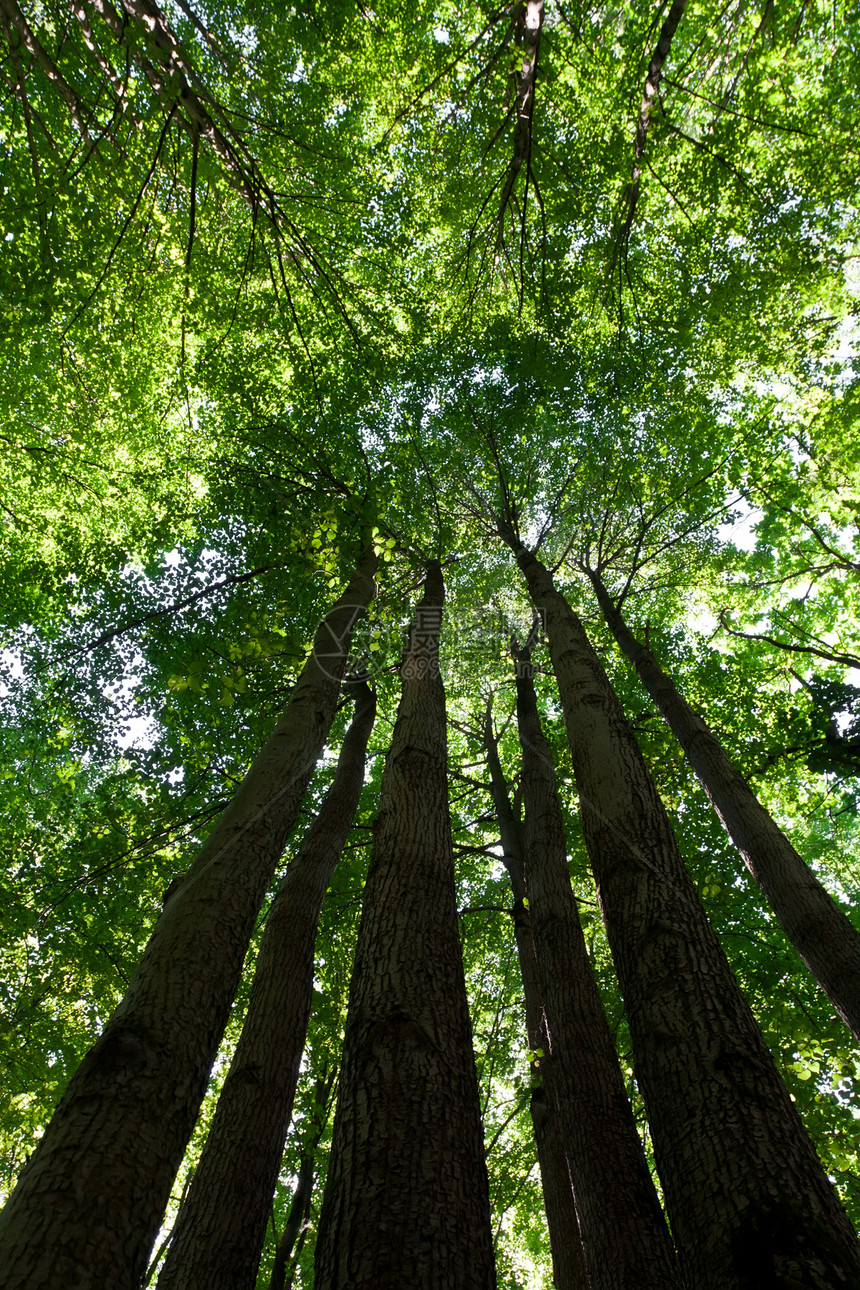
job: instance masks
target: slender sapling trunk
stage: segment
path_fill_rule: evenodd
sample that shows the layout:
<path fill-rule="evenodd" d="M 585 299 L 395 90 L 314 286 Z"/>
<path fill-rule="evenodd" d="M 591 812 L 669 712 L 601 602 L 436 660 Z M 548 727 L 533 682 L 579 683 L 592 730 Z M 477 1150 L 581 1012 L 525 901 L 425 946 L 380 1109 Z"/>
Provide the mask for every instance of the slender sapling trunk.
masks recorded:
<path fill-rule="evenodd" d="M 567 866 L 566 839 L 551 750 L 540 723 L 529 650 L 515 652 L 518 728 L 523 760 L 523 778 L 525 882 L 549 1039 L 544 1075 L 556 1103 L 573 1185 L 591 1290 L 647 1290 L 680 1290 L 681 1284 L 674 1248 L 647 1164 L 595 978 L 590 963 Z"/>
<path fill-rule="evenodd" d="M 533 1080 L 530 1104 L 548 1228 L 555 1290 L 589 1290 L 572 1182 L 556 1104 L 546 1076 L 546 1056 L 550 1047 L 524 880 L 525 867 L 522 829 L 511 802 L 498 751 L 498 742 L 493 730 L 491 709 L 488 703 L 484 733 L 484 745 L 503 852 L 503 860 L 511 882 L 514 928 L 525 1001 L 525 1017 Z"/>

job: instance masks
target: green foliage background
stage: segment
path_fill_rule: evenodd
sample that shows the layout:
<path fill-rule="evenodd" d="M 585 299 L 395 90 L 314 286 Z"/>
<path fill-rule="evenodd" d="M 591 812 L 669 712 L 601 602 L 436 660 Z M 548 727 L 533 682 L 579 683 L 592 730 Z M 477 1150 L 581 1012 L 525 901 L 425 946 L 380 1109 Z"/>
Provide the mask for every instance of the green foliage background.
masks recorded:
<path fill-rule="evenodd" d="M 170 884 L 227 798 L 288 694 L 321 613 L 356 558 L 361 525 L 372 515 L 385 562 L 362 651 L 379 684 L 380 708 L 362 806 L 322 918 L 312 1029 L 260 1283 L 285 1220 L 302 1146 L 315 1137 L 314 1082 L 334 1072 L 380 769 L 396 705 L 399 638 L 428 555 L 446 560 L 451 777 L 463 943 L 484 1109 L 501 1285 L 549 1286 L 548 1252 L 527 1110 L 530 1078 L 507 892 L 477 732 L 491 693 L 507 775 L 518 777 L 505 633 L 468 639 L 477 622 L 529 623 L 516 571 L 486 518 L 507 492 L 597 641 L 666 801 L 700 892 L 831 1176 L 859 1221 L 857 1055 L 749 880 L 673 742 L 604 630 L 579 565 L 596 558 L 631 621 L 719 735 L 812 867 L 853 916 L 858 898 L 860 460 L 856 361 L 858 16 L 847 4 L 688 3 L 650 116 L 636 218 L 623 224 L 643 82 L 665 11 L 647 4 L 545 7 L 529 161 L 499 209 L 511 162 L 517 9 L 475 4 L 260 6 L 256 0 L 166 7 L 158 20 L 173 40 L 171 73 L 157 76 L 162 46 L 129 4 L 121 37 L 87 4 L 74 14 L 50 0 L 4 19 L 0 276 L 0 540 L 3 544 L 2 709 L 4 1184 L 11 1184 L 72 1071 L 123 990 Z M 627 1030 L 589 875 L 552 684 L 541 656 L 540 691 L 568 818 L 571 875 L 632 1097 L 640 1111 Z M 193 1165 L 241 1017 L 240 999 L 175 1199 Z M 328 780 L 347 713 L 342 714 L 306 807 L 308 819 Z M 315 1201 L 294 1284 L 309 1284 Z"/>

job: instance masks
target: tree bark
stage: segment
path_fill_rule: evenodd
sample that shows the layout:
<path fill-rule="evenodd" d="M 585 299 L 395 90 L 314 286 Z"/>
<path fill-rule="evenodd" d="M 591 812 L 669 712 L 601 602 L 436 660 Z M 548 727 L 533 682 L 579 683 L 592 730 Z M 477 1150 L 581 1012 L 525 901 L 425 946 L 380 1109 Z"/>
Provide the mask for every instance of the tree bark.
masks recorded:
<path fill-rule="evenodd" d="M 547 570 L 509 530 L 505 535 L 515 553 L 535 603 L 543 612 L 579 793 L 583 827 L 633 1039 L 637 1078 L 645 1100 L 657 1165 L 685 1280 L 699 1290 L 751 1290 L 755 1287 L 814 1290 L 860 1286 L 860 1246 L 823 1171 L 686 873 L 666 814 L 618 701 L 575 613 L 556 589 Z"/>
<path fill-rule="evenodd" d="M 333 1143 L 316 1247 L 316 1290 L 484 1290 L 495 1285 L 488 1194 L 473 1051 L 458 933 L 450 820 L 448 811 L 445 699 L 438 663 L 438 643 L 444 592 L 440 566 L 428 566 L 424 595 L 413 621 L 401 669 L 402 696 L 384 774 L 352 981 Z"/>
<path fill-rule="evenodd" d="M 345 591 L 323 621 L 290 700 L 274 730 L 184 877 L 172 887 L 128 991 L 75 1075 L 0 1218 L 0 1254 L 5 1290 L 38 1290 L 62 1284 L 80 1290 L 136 1287 L 144 1272 L 175 1174 L 193 1128 L 234 995 L 256 916 L 326 738 L 336 706 L 353 626 L 374 593 L 375 554 L 366 551 Z"/>
<path fill-rule="evenodd" d="M 552 753 L 541 727 L 528 650 L 517 653 L 517 718 L 523 761 L 525 883 L 550 1042 L 544 1077 L 557 1105 L 572 1179 L 591 1290 L 647 1290 L 680 1290 L 681 1282 L 675 1252 L 644 1154 L 585 943 L 567 867 L 565 830 L 558 797 Z"/>
<path fill-rule="evenodd" d="M 178 1214 L 173 1236 L 158 1282 L 158 1290 L 207 1290 L 216 1285 L 253 1290 L 291 1114 L 307 1027 L 313 978 L 315 937 L 321 906 L 347 837 L 363 787 L 367 744 L 375 717 L 375 696 L 366 684 L 358 690 L 354 720 L 345 736 L 333 784 L 277 891 L 262 939 L 247 1014 L 191 1188 Z"/>
<path fill-rule="evenodd" d="M 556 1105 L 547 1078 L 547 1058 L 550 1048 L 526 894 L 524 876 L 524 849 L 520 823 L 513 809 L 502 769 L 488 705 L 484 736 L 491 790 L 498 820 L 504 863 L 510 879 L 513 898 L 512 914 L 525 1000 L 525 1017 L 533 1080 L 530 1107 L 541 1178 L 550 1244 L 555 1290 L 589 1290 L 572 1182 Z"/>
<path fill-rule="evenodd" d="M 783 930 L 854 1036 L 860 1041 L 860 934 L 795 850 L 758 799 L 703 719 L 691 708 L 649 650 L 634 638 L 597 572 L 588 572 L 607 624 L 682 747 L 728 833 L 773 910 Z"/>

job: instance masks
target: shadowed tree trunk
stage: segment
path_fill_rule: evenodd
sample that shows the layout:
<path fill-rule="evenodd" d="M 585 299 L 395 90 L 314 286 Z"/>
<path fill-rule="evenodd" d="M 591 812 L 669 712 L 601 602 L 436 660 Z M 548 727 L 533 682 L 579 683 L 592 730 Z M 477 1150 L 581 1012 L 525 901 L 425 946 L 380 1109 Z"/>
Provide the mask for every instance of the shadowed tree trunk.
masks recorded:
<path fill-rule="evenodd" d="M 402 696 L 383 776 L 380 808 L 365 893 L 348 1013 L 332 1149 L 316 1248 L 316 1290 L 487 1290 L 495 1285 L 487 1181 L 480 1121 L 478 1091 L 457 926 L 452 844 L 448 808 L 445 698 L 438 663 L 438 643 L 444 592 L 440 566 L 428 566 L 424 595 L 413 620 L 401 668 Z"/>
<path fill-rule="evenodd" d="M 547 1067 L 545 1058 L 550 1048 L 529 913 L 525 900 L 523 844 L 520 823 L 513 809 L 498 754 L 498 743 L 493 730 L 491 706 L 488 702 L 484 732 L 484 745 L 503 852 L 503 860 L 510 879 L 513 897 L 513 920 L 525 1000 L 525 1017 L 533 1081 L 530 1103 L 550 1243 L 555 1290 L 589 1290 L 571 1178 L 556 1107 L 545 1074 Z"/>
<path fill-rule="evenodd" d="M 860 1285 L 860 1247 L 809 1140 L 713 932 L 679 854 L 670 823 L 618 701 L 576 615 L 555 587 L 548 571 L 506 525 L 501 525 L 545 622 L 578 787 L 583 826 L 633 1039 L 637 1080 L 644 1097 L 667 1208 L 686 1280 L 698 1290 L 747 1290 L 765 1285 L 783 1290 L 821 1290 Z"/>
<path fill-rule="evenodd" d="M 315 934 L 323 901 L 350 829 L 363 786 L 366 750 L 375 715 L 375 696 L 366 684 L 357 689 L 355 717 L 345 737 L 332 786 L 277 891 L 262 938 L 247 1015 L 188 1196 L 179 1211 L 172 1239 L 158 1283 L 159 1290 L 207 1290 L 214 1285 L 253 1290 L 291 1114 L 307 1027 L 313 978 Z"/>
<path fill-rule="evenodd" d="M 769 815 L 703 719 L 692 709 L 646 647 L 633 636 L 598 573 L 588 570 L 602 612 L 621 649 L 636 668 L 641 680 L 685 752 L 723 824 L 776 915 L 783 930 L 854 1036 L 860 1040 L 860 935 Z"/>
<path fill-rule="evenodd" d="M 525 882 L 549 1038 L 546 1079 L 557 1106 L 575 1193 L 586 1266 L 592 1290 L 681 1289 L 674 1249 L 643 1151 L 612 1038 L 589 959 L 568 872 L 565 831 L 557 791 L 554 762 L 539 719 L 529 651 L 515 652 L 518 727 L 523 759 L 523 777 Z"/>
<path fill-rule="evenodd" d="M 277 1244 L 269 1286 L 269 1290 L 286 1290 L 292 1283 L 297 1261 L 307 1229 L 313 1193 L 314 1169 L 317 1150 L 324 1131 L 335 1074 L 328 1076 L 324 1073 L 317 1081 L 315 1089 L 315 1110 L 310 1135 L 305 1139 L 300 1158 L 296 1184 L 283 1233 Z"/>
<path fill-rule="evenodd" d="M 172 1185 L 193 1127 L 236 989 L 255 920 L 328 733 L 336 706 L 353 626 L 375 592 L 376 555 L 365 552 L 347 588 L 320 625 L 311 652 L 280 720 L 186 874 L 167 891 L 165 904 L 128 991 L 74 1077 L 0 1218 L 0 1264 L 4 1271 L 4 1290 L 74 1286 L 76 1290 L 133 1289 L 142 1278 Z"/>

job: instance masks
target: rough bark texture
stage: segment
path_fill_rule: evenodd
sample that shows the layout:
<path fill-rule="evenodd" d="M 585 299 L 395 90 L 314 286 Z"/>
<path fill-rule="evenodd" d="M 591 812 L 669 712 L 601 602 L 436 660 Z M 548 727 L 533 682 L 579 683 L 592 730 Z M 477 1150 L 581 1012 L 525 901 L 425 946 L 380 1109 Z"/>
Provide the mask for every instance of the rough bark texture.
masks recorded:
<path fill-rule="evenodd" d="M 591 579 L 604 616 L 621 649 L 634 665 L 644 685 L 680 743 L 726 829 L 795 948 L 855 1037 L 860 1039 L 860 934 L 834 901 L 766 811 L 703 719 L 692 709 L 646 647 L 632 635 L 599 576 L 592 572 Z"/>
<path fill-rule="evenodd" d="M 375 715 L 375 696 L 366 684 L 358 689 L 355 717 L 346 735 L 332 787 L 277 891 L 261 942 L 248 1011 L 189 1194 L 179 1212 L 173 1237 L 158 1283 L 159 1290 L 207 1290 L 218 1284 L 234 1290 L 253 1289 L 291 1114 L 307 1027 L 313 978 L 315 936 L 322 903 L 350 829 L 363 785 L 366 750 Z"/>
<path fill-rule="evenodd" d="M 444 589 L 439 566 L 431 564 L 402 665 L 402 696 L 385 769 L 352 983 L 333 1143 L 316 1249 L 316 1290 L 487 1290 L 495 1285 L 488 1196 L 475 1069 L 458 933 L 447 787 L 446 719 L 443 687 L 436 660 Z"/>
<path fill-rule="evenodd" d="M 531 1093 L 530 1106 L 549 1234 L 555 1290 L 589 1290 L 572 1183 L 556 1107 L 545 1076 L 547 1068 L 546 1057 L 550 1050 L 529 911 L 525 904 L 524 864 L 522 832 L 510 800 L 488 708 L 484 739 L 493 798 L 499 825 L 504 863 L 512 883 L 514 928 L 524 993 L 526 1026 L 530 1053 L 542 1051 L 545 1056 L 531 1061 L 534 1083 Z"/>
<path fill-rule="evenodd" d="M 633 1038 L 637 1079 L 645 1100 L 659 1173 L 685 1280 L 699 1290 L 758 1290 L 765 1286 L 787 1290 L 823 1290 L 860 1285 L 860 1248 L 811 1145 L 685 871 L 666 813 L 605 673 L 580 624 L 542 564 L 511 534 L 509 539 L 536 604 L 543 610 L 579 792 L 583 827 Z"/>
<path fill-rule="evenodd" d="M 346 590 L 321 625 L 292 697 L 274 730 L 185 876 L 168 890 L 164 907 L 127 993 L 76 1073 L 0 1218 L 0 1258 L 6 1290 L 64 1287 L 74 1290 L 133 1289 L 143 1275 L 178 1166 L 191 1133 L 234 996 L 253 925 L 329 729 L 335 709 L 353 624 L 374 593 L 375 555 L 368 550 Z"/>
<path fill-rule="evenodd" d="M 558 797 L 552 755 L 540 723 L 528 651 L 517 655 L 517 716 L 523 763 L 525 881 L 550 1045 L 545 1064 L 546 1085 L 556 1102 L 574 1189 L 591 1290 L 647 1290 L 680 1290 L 681 1283 L 673 1246 L 646 1161 L 588 955 L 567 868 L 565 831 Z"/>

